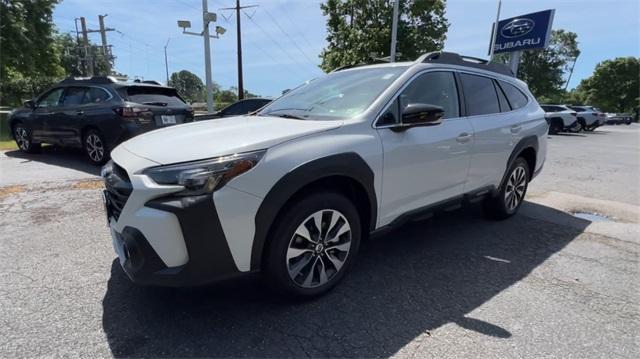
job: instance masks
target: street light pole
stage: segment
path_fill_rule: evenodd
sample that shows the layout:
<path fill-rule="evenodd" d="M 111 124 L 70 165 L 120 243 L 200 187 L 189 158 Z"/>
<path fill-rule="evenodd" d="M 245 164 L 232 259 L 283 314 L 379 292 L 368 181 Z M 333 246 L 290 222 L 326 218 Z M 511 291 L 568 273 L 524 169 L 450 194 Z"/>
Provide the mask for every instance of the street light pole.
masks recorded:
<path fill-rule="evenodd" d="M 202 0 L 203 16 L 203 36 L 204 40 L 205 62 L 205 73 L 207 93 L 206 92 L 207 109 L 208 113 L 214 113 L 213 94 L 212 74 L 211 65 L 210 40 L 209 28 L 208 9 L 208 0 Z"/>
<path fill-rule="evenodd" d="M 168 65 L 167 50 L 168 44 L 169 46 L 170 37 L 169 37 L 164 47 L 165 66 L 166 74 L 166 83 L 168 86 L 169 82 L 169 76 Z"/>
<path fill-rule="evenodd" d="M 395 62 L 396 52 L 396 45 L 397 33 L 399 5 L 400 0 L 394 0 L 393 9 L 392 29 L 391 38 L 391 42 L 390 55 L 389 62 Z"/>
<path fill-rule="evenodd" d="M 494 54 L 495 45 L 497 36 L 499 22 L 501 7 L 501 0 L 498 0 L 497 14 L 492 33 L 491 45 L 490 48 L 489 61 L 493 60 Z"/>

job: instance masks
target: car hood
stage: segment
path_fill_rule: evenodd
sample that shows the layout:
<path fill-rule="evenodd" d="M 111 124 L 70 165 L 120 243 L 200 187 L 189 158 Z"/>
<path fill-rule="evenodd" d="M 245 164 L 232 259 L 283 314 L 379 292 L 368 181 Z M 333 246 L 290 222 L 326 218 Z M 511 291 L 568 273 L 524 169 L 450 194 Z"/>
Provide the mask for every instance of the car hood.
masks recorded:
<path fill-rule="evenodd" d="M 269 148 L 288 140 L 310 134 L 337 128 L 342 125 L 342 121 L 323 121 L 301 120 L 264 116 L 238 116 L 212 120 L 208 120 L 173 126 L 149 132 L 133 138 L 123 143 L 119 146 L 138 156 L 160 164 L 167 164 L 190 161 Z"/>

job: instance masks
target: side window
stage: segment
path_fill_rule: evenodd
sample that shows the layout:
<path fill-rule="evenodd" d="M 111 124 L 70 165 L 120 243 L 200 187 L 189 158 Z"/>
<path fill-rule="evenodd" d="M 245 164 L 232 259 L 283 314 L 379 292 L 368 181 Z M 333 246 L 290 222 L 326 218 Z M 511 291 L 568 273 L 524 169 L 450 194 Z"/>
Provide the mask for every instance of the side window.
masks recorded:
<path fill-rule="evenodd" d="M 499 81 L 500 85 L 502 88 L 509 102 L 514 110 L 525 106 L 528 102 L 527 97 L 518 89 L 514 86 L 510 84 L 503 81 Z"/>
<path fill-rule="evenodd" d="M 71 106 L 78 105 L 82 104 L 83 99 L 85 95 L 86 88 L 82 87 L 70 87 L 66 90 L 63 101 L 63 106 Z"/>
<path fill-rule="evenodd" d="M 464 93 L 464 96 L 467 107 L 467 115 L 472 116 L 499 113 L 500 109 L 498 98 L 493 84 L 493 80 L 487 77 L 473 75 L 461 73 L 460 76 Z"/>
<path fill-rule="evenodd" d="M 60 104 L 60 100 L 64 91 L 64 88 L 58 88 L 53 90 L 52 90 L 46 94 L 38 100 L 37 107 L 52 107 L 59 106 Z"/>
<path fill-rule="evenodd" d="M 397 97 L 391 104 L 384 114 L 378 119 L 377 125 L 379 126 L 392 125 L 400 123 L 399 101 Z"/>
<path fill-rule="evenodd" d="M 500 108 L 502 112 L 506 112 L 511 111 L 511 108 L 508 101 L 507 100 L 505 95 L 495 80 L 494 81 L 494 85 L 496 93 L 497 93 L 499 102 Z M 544 110 L 548 113 L 549 111 Z"/>
<path fill-rule="evenodd" d="M 400 108 L 403 108 L 412 103 L 418 103 L 429 104 L 439 106 L 444 109 L 444 118 L 452 118 L 459 117 L 459 107 L 457 90 L 453 72 L 429 72 L 418 77 L 407 86 L 399 96 Z"/>
<path fill-rule="evenodd" d="M 94 87 L 90 87 L 84 94 L 83 104 L 94 104 L 101 103 L 107 101 L 110 97 L 109 93 L 105 90 L 101 88 Z"/>

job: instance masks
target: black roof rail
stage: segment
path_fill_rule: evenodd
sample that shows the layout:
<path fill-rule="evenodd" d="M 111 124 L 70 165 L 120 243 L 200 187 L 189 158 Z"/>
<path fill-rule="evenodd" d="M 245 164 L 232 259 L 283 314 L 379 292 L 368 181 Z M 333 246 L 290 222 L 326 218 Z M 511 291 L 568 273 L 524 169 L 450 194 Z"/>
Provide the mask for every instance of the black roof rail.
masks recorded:
<path fill-rule="evenodd" d="M 119 82 L 113 77 L 111 76 L 94 76 L 90 77 L 70 77 L 60 82 L 62 84 L 82 83 L 103 84 L 110 84 Z"/>
<path fill-rule="evenodd" d="M 430 52 L 419 57 L 415 62 L 422 63 L 436 63 L 456 65 L 470 67 L 494 72 L 513 77 L 515 76 L 509 67 L 503 64 L 495 63 L 483 59 L 467 56 L 463 56 L 456 53 L 446 52 Z"/>

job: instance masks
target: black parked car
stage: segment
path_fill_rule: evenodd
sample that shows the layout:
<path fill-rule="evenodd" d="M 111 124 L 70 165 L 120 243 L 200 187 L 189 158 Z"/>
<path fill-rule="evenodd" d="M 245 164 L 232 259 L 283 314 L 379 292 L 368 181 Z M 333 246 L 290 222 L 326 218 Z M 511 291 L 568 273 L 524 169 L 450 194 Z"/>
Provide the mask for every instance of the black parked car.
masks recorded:
<path fill-rule="evenodd" d="M 204 120 L 220 118 L 234 116 L 245 115 L 260 109 L 272 101 L 271 99 L 257 98 L 250 98 L 238 101 L 227 106 L 219 111 L 212 114 L 203 115 L 197 117 L 197 120 Z"/>
<path fill-rule="evenodd" d="M 178 94 L 176 89 L 159 85 L 156 81 L 128 82 L 120 82 L 111 77 L 92 77 L 90 78 L 71 78 L 63 81 L 34 99 L 25 102 L 24 107 L 15 110 L 10 116 L 9 121 L 14 139 L 21 150 L 27 152 L 38 152 L 42 143 L 83 148 L 91 162 L 97 165 L 105 163 L 112 148 L 127 139 L 147 131 L 176 124 L 193 121 L 193 111 Z"/>

